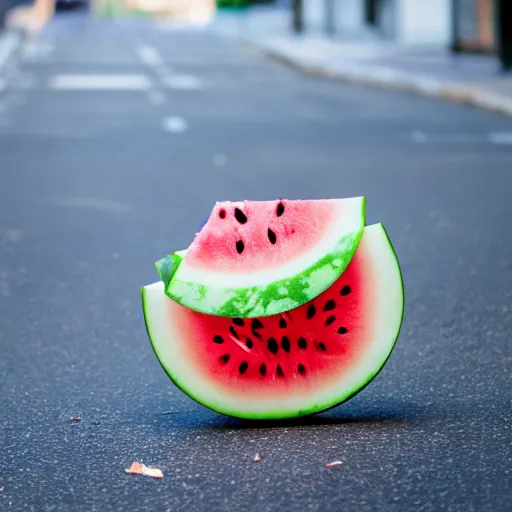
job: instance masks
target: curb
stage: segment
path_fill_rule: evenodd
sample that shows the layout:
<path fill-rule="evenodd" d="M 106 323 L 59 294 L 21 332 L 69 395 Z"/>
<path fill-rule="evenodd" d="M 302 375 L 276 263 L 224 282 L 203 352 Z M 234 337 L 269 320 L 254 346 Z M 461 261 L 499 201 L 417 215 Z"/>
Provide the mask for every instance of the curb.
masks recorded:
<path fill-rule="evenodd" d="M 394 90 L 413 92 L 429 97 L 443 99 L 456 103 L 468 105 L 506 116 L 512 117 L 512 98 L 486 91 L 475 85 L 470 86 L 456 82 L 442 81 L 401 72 L 389 67 L 363 67 L 359 65 L 342 65 L 334 68 L 308 62 L 303 58 L 291 55 L 287 52 L 268 46 L 249 38 L 243 38 L 244 42 L 256 48 L 264 55 L 273 60 L 308 74 L 325 77 L 351 83 Z"/>

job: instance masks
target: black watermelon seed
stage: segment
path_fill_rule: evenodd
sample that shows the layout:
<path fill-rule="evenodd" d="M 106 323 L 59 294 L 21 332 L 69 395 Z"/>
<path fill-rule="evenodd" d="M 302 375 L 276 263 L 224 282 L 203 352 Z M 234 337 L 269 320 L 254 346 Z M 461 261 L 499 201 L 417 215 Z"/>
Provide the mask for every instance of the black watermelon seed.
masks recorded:
<path fill-rule="evenodd" d="M 247 348 L 252 349 L 253 347 L 253 342 L 250 338 L 246 338 L 246 344 Z"/>
<path fill-rule="evenodd" d="M 310 304 L 307 310 L 307 314 L 306 315 L 307 319 L 310 319 L 314 317 L 316 313 L 316 307 L 313 305 L 315 304 Z"/>
<path fill-rule="evenodd" d="M 307 340 L 305 338 L 301 337 L 298 340 L 298 347 L 301 349 L 306 349 L 307 347 Z"/>
<path fill-rule="evenodd" d="M 262 338 L 261 334 L 258 332 L 254 330 L 251 331 L 253 336 L 261 340 Z"/>
<path fill-rule="evenodd" d="M 324 352 L 326 351 L 326 347 L 324 343 L 323 342 L 319 342 L 317 345 L 317 349 Z"/>
<path fill-rule="evenodd" d="M 242 240 L 238 240 L 236 243 L 236 249 L 239 254 L 241 254 L 244 250 L 245 247 L 243 242 Z"/>
<path fill-rule="evenodd" d="M 259 371 L 261 376 L 265 376 L 267 372 L 267 368 L 265 364 L 261 364 Z"/>
<path fill-rule="evenodd" d="M 223 209 L 222 208 L 219 212 L 219 217 L 222 219 L 226 218 L 226 211 Z"/>
<path fill-rule="evenodd" d="M 235 325 L 242 326 L 244 326 L 244 320 L 240 318 L 233 318 L 232 321 Z"/>
<path fill-rule="evenodd" d="M 305 365 L 299 364 L 297 368 L 298 371 L 300 375 L 305 375 L 306 371 L 306 368 L 303 366 Z"/>
<path fill-rule="evenodd" d="M 344 286 L 340 292 L 340 295 L 345 296 L 349 294 L 350 294 L 351 290 L 350 286 L 346 285 L 347 286 Z"/>
<path fill-rule="evenodd" d="M 218 344 L 222 344 L 224 343 L 224 339 L 220 335 L 216 335 L 213 337 L 213 341 Z"/>
<path fill-rule="evenodd" d="M 339 327 L 337 331 L 338 334 L 346 334 L 348 332 L 347 328 L 342 326 L 343 327 Z"/>
<path fill-rule="evenodd" d="M 273 338 L 272 337 L 268 339 L 267 344 L 268 349 L 271 353 L 276 354 L 278 351 L 278 347 L 277 341 Z"/>
<path fill-rule="evenodd" d="M 283 203 L 280 202 L 277 206 L 276 210 L 276 214 L 279 218 L 284 212 L 284 207 Z"/>
<path fill-rule="evenodd" d="M 230 359 L 230 355 L 228 354 L 223 354 L 219 359 L 219 360 L 221 363 L 222 364 L 227 364 Z"/>
<path fill-rule="evenodd" d="M 230 332 L 233 336 L 234 337 L 238 340 L 240 339 L 238 334 L 234 328 L 232 327 L 234 326 L 229 326 L 229 330 Z"/>
<path fill-rule="evenodd" d="M 278 364 L 276 368 L 276 372 L 278 377 L 284 377 L 284 373 L 280 365 Z"/>
<path fill-rule="evenodd" d="M 329 326 L 330 325 L 335 321 L 336 317 L 334 315 L 330 315 L 325 322 L 325 326 Z"/>
<path fill-rule="evenodd" d="M 252 321 L 251 326 L 253 330 L 261 328 L 265 327 L 264 326 L 260 320 L 256 318 L 255 317 Z"/>
<path fill-rule="evenodd" d="M 247 371 L 248 367 L 248 363 L 246 362 L 242 362 L 239 367 L 239 373 L 242 375 Z"/>
<path fill-rule="evenodd" d="M 289 338 L 287 336 L 283 336 L 281 342 L 281 348 L 286 352 L 290 352 L 291 346 Z"/>
<path fill-rule="evenodd" d="M 281 328 L 285 328 L 287 327 L 287 323 L 284 317 L 281 316 L 279 320 L 279 327 Z"/>
<path fill-rule="evenodd" d="M 268 238 L 271 244 L 276 244 L 277 238 L 275 233 L 269 227 L 267 232 L 268 236 Z"/>
<path fill-rule="evenodd" d="M 333 299 L 327 301 L 323 309 L 323 311 L 329 311 L 335 309 L 336 305 L 336 303 Z"/>
<path fill-rule="evenodd" d="M 239 208 L 235 208 L 235 217 L 237 221 L 241 224 L 245 224 L 247 222 L 247 218 L 245 214 Z"/>

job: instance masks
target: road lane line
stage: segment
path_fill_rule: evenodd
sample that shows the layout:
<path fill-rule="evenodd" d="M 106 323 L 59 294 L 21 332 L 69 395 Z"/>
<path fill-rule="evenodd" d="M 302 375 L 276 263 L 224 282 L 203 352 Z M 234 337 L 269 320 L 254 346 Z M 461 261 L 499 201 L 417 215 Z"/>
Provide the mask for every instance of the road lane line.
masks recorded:
<path fill-rule="evenodd" d="M 54 75 L 49 81 L 48 85 L 50 89 L 59 90 L 101 90 L 132 91 L 149 90 L 152 86 L 151 80 L 147 76 L 142 74 L 130 75 L 123 75 L 69 74 Z"/>
<path fill-rule="evenodd" d="M 191 75 L 170 75 L 172 76 L 162 77 L 162 81 L 166 84 L 165 85 L 171 89 L 184 90 L 196 90 L 203 89 L 203 85 L 201 81 L 198 77 Z"/>

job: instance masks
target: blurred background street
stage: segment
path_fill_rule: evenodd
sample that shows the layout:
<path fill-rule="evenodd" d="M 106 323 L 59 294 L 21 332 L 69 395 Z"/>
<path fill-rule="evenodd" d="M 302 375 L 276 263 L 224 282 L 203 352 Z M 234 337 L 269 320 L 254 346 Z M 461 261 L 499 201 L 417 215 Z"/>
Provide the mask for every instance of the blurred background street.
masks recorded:
<path fill-rule="evenodd" d="M 487 4 L 475 1 L 471 13 L 458 2 L 465 33 L 454 38 L 452 17 L 439 22 L 439 12 L 453 13 L 451 2 L 431 1 L 440 8 L 416 13 L 406 1 L 398 11 L 381 11 L 382 29 L 375 28 L 369 2 L 340 1 L 335 16 L 330 2 L 303 2 L 299 21 L 292 1 L 217 9 L 212 1 L 170 11 L 166 3 L 141 4 L 103 0 L 94 5 L 58 6 L 44 4 L 7 11 L 0 34 L 0 510 L 68 511 L 327 510 L 508 511 L 512 481 L 511 425 L 512 311 L 512 117 L 506 33 L 489 32 Z M 407 312 L 398 345 L 385 369 L 371 385 L 347 404 L 314 418 L 277 424 L 236 421 L 206 410 L 176 389 L 161 369 L 147 339 L 140 303 L 140 287 L 158 279 L 152 262 L 187 245 L 217 200 L 367 196 L 368 223 L 384 222 L 403 268 Z M 134 459 L 162 469 L 165 479 L 152 480 L 123 473 Z M 390 22 L 409 19 L 425 30 Z M 332 460 L 343 460 L 343 467 L 324 468 Z M 256 451 L 264 457 L 259 464 L 252 462 Z"/>

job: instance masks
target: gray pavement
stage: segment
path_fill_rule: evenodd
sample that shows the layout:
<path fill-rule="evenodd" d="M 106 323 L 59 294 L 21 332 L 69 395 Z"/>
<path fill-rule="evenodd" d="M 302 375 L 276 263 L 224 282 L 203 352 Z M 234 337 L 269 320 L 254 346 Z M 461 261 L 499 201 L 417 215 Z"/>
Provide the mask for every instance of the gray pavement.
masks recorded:
<path fill-rule="evenodd" d="M 512 240 L 510 233 L 512 174 L 512 122 L 485 112 L 409 94 L 367 89 L 298 73 L 217 36 L 215 31 L 183 31 L 154 27 L 139 21 L 109 24 L 68 16 L 56 20 L 4 70 L 0 101 L 0 511 L 124 511 L 339 510 L 508 511 L 512 484 L 511 424 Z M 169 252 L 186 246 L 216 200 L 349 196 L 367 195 L 368 222 L 384 221 L 402 264 L 406 293 L 406 317 L 399 343 L 384 371 L 362 393 L 343 406 L 313 418 L 279 423 L 238 421 L 208 411 L 179 392 L 162 371 L 146 337 L 140 302 L 139 287 L 157 279 L 152 262 Z M 123 473 L 134 459 L 163 470 L 165 479 L 155 480 Z M 344 465 L 329 469 L 323 464 L 340 459 Z M 252 462 L 256 451 L 264 457 L 260 463 Z"/>

